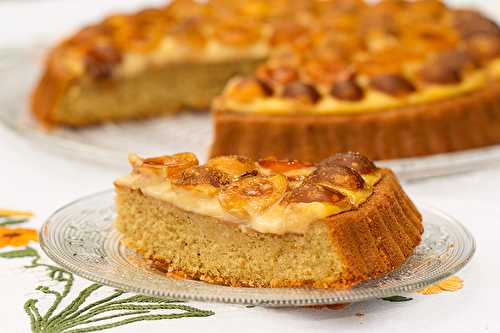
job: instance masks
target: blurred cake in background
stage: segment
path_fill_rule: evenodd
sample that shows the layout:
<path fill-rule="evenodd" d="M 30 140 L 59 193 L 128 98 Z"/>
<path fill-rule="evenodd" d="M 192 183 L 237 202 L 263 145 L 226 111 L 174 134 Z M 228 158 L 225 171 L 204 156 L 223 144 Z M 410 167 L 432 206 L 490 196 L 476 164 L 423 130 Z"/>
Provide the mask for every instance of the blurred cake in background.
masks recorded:
<path fill-rule="evenodd" d="M 359 151 L 376 160 L 434 154 L 500 143 L 500 29 L 494 21 L 475 11 L 448 8 L 442 2 L 434 0 L 406 1 L 392 0 L 369 4 L 359 0 L 316 1 L 312 0 L 240 1 L 213 0 L 201 3 L 187 0 L 177 0 L 162 8 L 145 10 L 135 14 L 112 16 L 95 25 L 87 27 L 55 47 L 48 56 L 45 70 L 33 94 L 32 109 L 37 118 L 47 126 L 63 125 L 78 127 L 109 121 L 137 119 L 176 112 L 185 109 L 207 109 L 215 96 L 220 95 L 214 102 L 215 137 L 211 155 L 241 154 L 256 158 L 271 155 L 279 157 L 318 161 L 336 152 L 348 150 Z"/>

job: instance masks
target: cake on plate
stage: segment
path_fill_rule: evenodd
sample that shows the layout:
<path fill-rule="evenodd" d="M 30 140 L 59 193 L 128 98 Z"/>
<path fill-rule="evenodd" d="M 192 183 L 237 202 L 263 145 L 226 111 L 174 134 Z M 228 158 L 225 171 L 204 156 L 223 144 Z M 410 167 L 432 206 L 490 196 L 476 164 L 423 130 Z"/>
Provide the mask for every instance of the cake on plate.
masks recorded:
<path fill-rule="evenodd" d="M 349 150 L 358 151 L 375 160 L 401 158 L 428 155 L 480 147 L 500 143 L 500 30 L 497 24 L 476 12 L 448 9 L 440 1 L 384 1 L 352 12 L 334 11 L 332 24 L 340 24 L 313 50 L 276 55 L 259 67 L 254 74 L 232 79 L 214 105 L 214 140 L 210 155 L 239 154 L 254 157 L 274 155 L 280 158 L 294 158 L 311 161 L 320 161 L 333 153 Z M 290 42 L 296 37 L 289 35 Z"/>
<path fill-rule="evenodd" d="M 256 160 L 240 156 L 222 156 L 210 159 L 206 164 L 200 166 L 195 155 L 188 153 L 180 153 L 175 155 L 143 158 L 131 153 L 129 160 L 132 166 L 131 174 L 115 180 L 117 216 L 115 226 L 123 236 L 123 244 L 141 253 L 156 267 L 173 276 L 232 286 L 267 287 L 349 288 L 360 282 L 390 272 L 402 264 L 420 242 L 423 228 L 421 215 L 402 189 L 393 173 L 387 169 L 379 169 L 370 160 L 358 153 L 338 153 L 316 164 L 272 158 Z"/>
<path fill-rule="evenodd" d="M 136 119 L 172 113 L 184 109 L 207 110 L 215 96 L 221 95 L 213 102 L 215 136 L 211 151 L 211 156 L 235 154 L 258 158 L 270 155 L 317 162 L 337 152 L 349 150 L 358 151 L 373 159 L 387 159 L 427 155 L 492 145 L 500 142 L 500 29 L 494 21 L 475 11 L 449 8 L 437 0 L 387 0 L 374 3 L 360 0 L 286 0 L 208 1 L 176 0 L 161 8 L 144 10 L 135 14 L 111 16 L 96 24 L 86 27 L 58 45 L 50 52 L 42 77 L 33 94 L 32 109 L 37 118 L 47 126 L 63 125 L 77 127 L 109 121 Z"/>

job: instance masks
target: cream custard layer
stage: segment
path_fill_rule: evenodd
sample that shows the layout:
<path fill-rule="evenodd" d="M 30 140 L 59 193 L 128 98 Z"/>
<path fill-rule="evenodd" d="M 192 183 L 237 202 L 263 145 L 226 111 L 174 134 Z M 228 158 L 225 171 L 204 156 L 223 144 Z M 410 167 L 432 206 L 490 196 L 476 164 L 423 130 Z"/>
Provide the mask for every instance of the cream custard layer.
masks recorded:
<path fill-rule="evenodd" d="M 315 221 L 353 209 L 353 206 L 331 204 L 323 202 L 297 203 L 289 203 L 285 205 L 279 201 L 259 214 L 254 214 L 245 219 L 239 218 L 227 212 L 221 205 L 216 195 L 211 194 L 191 188 L 187 189 L 173 184 L 168 179 L 148 174 L 132 173 L 115 181 L 115 186 L 125 187 L 134 190 L 140 190 L 143 194 L 168 203 L 188 212 L 213 217 L 226 222 L 235 224 L 244 230 L 250 229 L 263 233 L 283 234 L 288 233 L 295 233 L 302 234 L 306 232 L 309 225 Z M 347 197 L 354 207 L 357 207 L 366 201 L 373 194 L 373 186 L 381 180 L 381 173 L 377 171 L 363 177 L 366 183 L 366 188 L 360 191 L 338 190 Z"/>
<path fill-rule="evenodd" d="M 360 84 L 365 87 L 365 95 L 363 99 L 359 101 L 346 101 L 335 98 L 325 93 L 322 98 L 318 103 L 313 105 L 301 103 L 292 99 L 279 97 L 257 98 L 249 103 L 242 103 L 236 100 L 225 97 L 218 99 L 215 103 L 215 108 L 218 109 L 239 112 L 275 114 L 303 113 L 316 114 L 350 114 L 357 113 L 378 112 L 387 109 L 422 104 L 446 99 L 470 93 L 478 90 L 492 82 L 500 80 L 500 58 L 490 63 L 487 67 L 469 72 L 460 83 L 456 84 L 439 85 L 437 84 L 424 87 L 404 97 L 394 97 L 367 87 L 367 84 L 363 82 L 363 78 L 360 78 Z"/>
<path fill-rule="evenodd" d="M 247 59 L 264 59 L 268 56 L 270 51 L 267 39 L 263 39 L 253 44 L 243 47 L 236 47 L 224 44 L 213 40 L 208 42 L 203 48 L 196 49 L 178 41 L 174 38 L 166 36 L 154 50 L 146 52 L 136 52 L 130 51 L 122 53 L 123 58 L 120 64 L 114 66 L 114 78 L 126 78 L 133 77 L 138 74 L 149 68 L 159 67 L 174 63 L 186 63 L 193 62 L 214 63 L 228 61 L 237 61 L 242 58 Z M 64 53 L 64 61 L 63 66 L 65 71 L 73 77 L 85 77 L 87 76 L 83 54 L 77 51 L 70 49 L 63 49 L 58 52 Z"/>

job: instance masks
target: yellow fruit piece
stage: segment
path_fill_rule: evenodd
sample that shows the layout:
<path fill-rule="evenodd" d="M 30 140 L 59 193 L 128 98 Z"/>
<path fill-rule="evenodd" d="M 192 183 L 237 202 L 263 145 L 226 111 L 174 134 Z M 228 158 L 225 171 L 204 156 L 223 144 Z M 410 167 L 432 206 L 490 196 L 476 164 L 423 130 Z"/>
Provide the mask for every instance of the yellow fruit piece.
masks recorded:
<path fill-rule="evenodd" d="M 222 207 L 229 213 L 240 218 L 246 218 L 260 214 L 265 210 L 280 200 L 287 189 L 288 183 L 287 178 L 282 175 L 275 175 L 273 176 L 260 176 L 243 178 L 224 187 L 219 195 L 219 201 Z"/>

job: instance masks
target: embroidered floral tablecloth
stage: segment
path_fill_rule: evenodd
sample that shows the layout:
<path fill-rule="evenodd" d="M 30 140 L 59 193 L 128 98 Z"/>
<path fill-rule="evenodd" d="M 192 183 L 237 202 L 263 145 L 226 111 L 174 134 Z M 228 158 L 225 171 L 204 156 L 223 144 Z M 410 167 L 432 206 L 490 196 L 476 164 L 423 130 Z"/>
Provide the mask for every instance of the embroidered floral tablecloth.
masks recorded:
<path fill-rule="evenodd" d="M 143 329 L 149 332 L 179 331 L 192 332 L 276 331 L 299 332 L 311 330 L 317 331 L 366 332 L 374 331 L 439 332 L 447 331 L 462 332 L 500 331 L 500 319 L 497 315 L 496 304 L 500 294 L 497 278 L 500 273 L 498 250 L 500 226 L 500 168 L 406 185 L 406 189 L 413 197 L 446 211 L 466 224 L 475 236 L 478 244 L 477 254 L 470 264 L 455 277 L 417 293 L 368 302 L 323 308 L 282 308 L 278 309 L 192 302 L 155 298 L 132 294 L 95 284 L 75 276 L 52 263 L 41 251 L 36 239 L 36 231 L 44 220 L 56 209 L 68 202 L 84 195 L 108 188 L 114 178 L 127 170 L 115 170 L 69 159 L 46 151 L 0 128 L 0 149 L 2 156 L 0 167 L 0 270 L 0 332 L 88 332 L 97 330 L 136 332 Z"/>
<path fill-rule="evenodd" d="M 464 223 L 476 238 L 478 249 L 473 261 L 454 277 L 420 292 L 361 303 L 321 308 L 268 308 L 192 302 L 150 297 L 128 293 L 84 280 L 58 267 L 43 254 L 37 242 L 36 231 L 54 210 L 72 200 L 110 187 L 113 179 L 128 170 L 118 170 L 73 160 L 45 150 L 16 136 L 0 127 L 0 266 L 0 332 L 89 332 L 93 331 L 118 332 L 288 332 L 500 332 L 500 318 L 498 311 L 500 264 L 498 245 L 500 241 L 500 168 L 404 185 L 405 189 L 416 199 L 444 210 Z M 51 0 L 35 5 L 8 1 L 0 3 L 0 43 L 18 43 L 29 45 L 32 38 L 41 36 L 52 39 L 87 19 L 100 16 L 105 10 L 113 7 L 134 8 L 161 1 L 104 1 L 90 0 L 79 4 Z M 62 14 L 48 17 L 42 14 L 77 10 L 83 13 L 79 21 Z M 493 11 L 500 6 L 496 1 L 478 1 Z"/>

